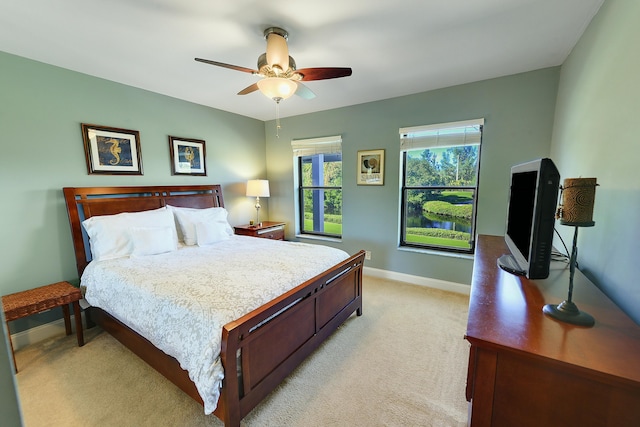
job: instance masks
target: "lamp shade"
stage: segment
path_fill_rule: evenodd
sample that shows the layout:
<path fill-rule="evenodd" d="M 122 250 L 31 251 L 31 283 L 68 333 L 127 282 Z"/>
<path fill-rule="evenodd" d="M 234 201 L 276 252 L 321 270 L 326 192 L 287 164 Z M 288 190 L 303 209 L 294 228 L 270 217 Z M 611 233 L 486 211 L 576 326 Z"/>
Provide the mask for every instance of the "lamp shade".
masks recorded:
<path fill-rule="evenodd" d="M 279 101 L 290 97 L 297 91 L 297 83 L 289 79 L 278 77 L 267 77 L 257 82 L 258 87 L 263 94 L 269 98 Z"/>
<path fill-rule="evenodd" d="M 268 180 L 249 180 L 247 183 L 246 196 L 255 197 L 269 197 L 270 195 L 269 188 L 269 184 Z"/>

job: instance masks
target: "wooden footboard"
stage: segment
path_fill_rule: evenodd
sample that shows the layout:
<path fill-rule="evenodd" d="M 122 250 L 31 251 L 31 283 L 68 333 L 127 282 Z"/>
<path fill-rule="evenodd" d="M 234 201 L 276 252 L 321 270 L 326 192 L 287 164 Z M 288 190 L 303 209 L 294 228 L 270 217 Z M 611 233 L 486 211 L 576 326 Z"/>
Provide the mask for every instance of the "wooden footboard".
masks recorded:
<path fill-rule="evenodd" d="M 225 370 L 224 384 L 219 404 L 223 406 L 225 426 L 238 426 L 241 420 L 338 327 L 353 313 L 362 314 L 362 270 L 365 252 L 361 251 L 349 259 L 241 318 L 224 326 L 223 330 L 221 359 Z M 238 372 L 236 376 L 229 373 Z"/>

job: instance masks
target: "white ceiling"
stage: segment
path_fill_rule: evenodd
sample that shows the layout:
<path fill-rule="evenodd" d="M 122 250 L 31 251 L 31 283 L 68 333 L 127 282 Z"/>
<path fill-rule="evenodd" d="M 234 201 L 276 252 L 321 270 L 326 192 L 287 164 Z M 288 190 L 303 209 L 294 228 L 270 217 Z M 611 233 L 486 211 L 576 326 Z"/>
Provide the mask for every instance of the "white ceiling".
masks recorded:
<path fill-rule="evenodd" d="M 284 117 L 389 98 L 558 65 L 564 61 L 604 0 L 287 0 L 44 0 L 0 0 L 0 50 L 50 64 L 181 99 L 262 120 L 275 119 L 275 103 L 258 92 L 242 96 L 235 93 L 258 80 L 256 76 L 193 61 L 199 57 L 255 69 L 258 56 L 265 51 L 264 29 L 273 26 L 283 27 L 289 34 L 289 51 L 299 67 L 352 67 L 353 75 L 347 78 L 308 82 L 307 86 L 318 95 L 310 101 L 295 96 L 282 102 L 279 113 Z"/>

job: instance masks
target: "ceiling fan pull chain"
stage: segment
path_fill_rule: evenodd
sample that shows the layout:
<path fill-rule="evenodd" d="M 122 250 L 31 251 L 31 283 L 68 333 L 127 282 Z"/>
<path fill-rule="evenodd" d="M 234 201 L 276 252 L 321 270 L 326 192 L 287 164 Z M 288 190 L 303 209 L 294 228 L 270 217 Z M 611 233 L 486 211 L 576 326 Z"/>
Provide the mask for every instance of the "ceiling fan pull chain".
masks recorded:
<path fill-rule="evenodd" d="M 279 138 L 279 131 L 281 127 L 280 123 L 279 108 L 280 99 L 274 98 L 276 102 L 276 137 Z"/>

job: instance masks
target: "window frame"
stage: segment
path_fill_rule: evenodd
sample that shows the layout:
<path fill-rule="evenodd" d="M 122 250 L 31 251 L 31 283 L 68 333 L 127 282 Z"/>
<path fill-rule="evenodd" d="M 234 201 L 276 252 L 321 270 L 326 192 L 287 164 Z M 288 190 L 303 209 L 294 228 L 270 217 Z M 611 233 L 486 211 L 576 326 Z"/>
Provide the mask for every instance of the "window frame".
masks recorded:
<path fill-rule="evenodd" d="M 296 194 L 298 199 L 296 204 L 297 214 L 296 234 L 303 237 L 314 237 L 332 239 L 341 239 L 343 233 L 338 234 L 332 233 L 305 230 L 304 226 L 305 204 L 304 195 L 305 191 L 340 191 L 340 196 L 341 206 L 343 206 L 344 169 L 343 168 L 344 164 L 342 156 L 342 140 L 341 136 L 333 136 L 319 138 L 296 140 L 292 140 L 292 144 L 295 169 L 294 177 L 296 181 Z M 303 165 L 306 159 L 320 154 L 330 156 L 340 155 L 341 171 L 341 186 L 321 186 L 315 185 L 305 186 L 303 176 Z M 323 216 L 324 214 L 324 198 L 322 202 Z"/>
<path fill-rule="evenodd" d="M 472 120 L 413 127 L 400 129 L 401 140 L 400 155 L 401 153 L 400 210 L 399 245 L 401 247 L 452 253 L 474 254 L 476 241 L 475 236 L 477 221 L 477 207 L 480 184 L 480 170 L 482 147 L 482 138 L 484 134 L 484 119 Z M 424 191 L 469 190 L 473 191 L 472 200 L 472 212 L 469 248 L 458 248 L 447 246 L 409 242 L 406 239 L 407 220 L 408 192 L 413 190 Z M 478 145 L 475 186 L 430 185 L 412 186 L 407 186 L 407 152 L 421 149 L 459 147 L 466 145 Z M 464 127 L 468 125 L 479 125 L 479 142 L 475 144 L 464 143 L 460 144 L 433 145 L 433 147 L 403 148 L 402 139 L 414 132 L 428 131 Z"/>

